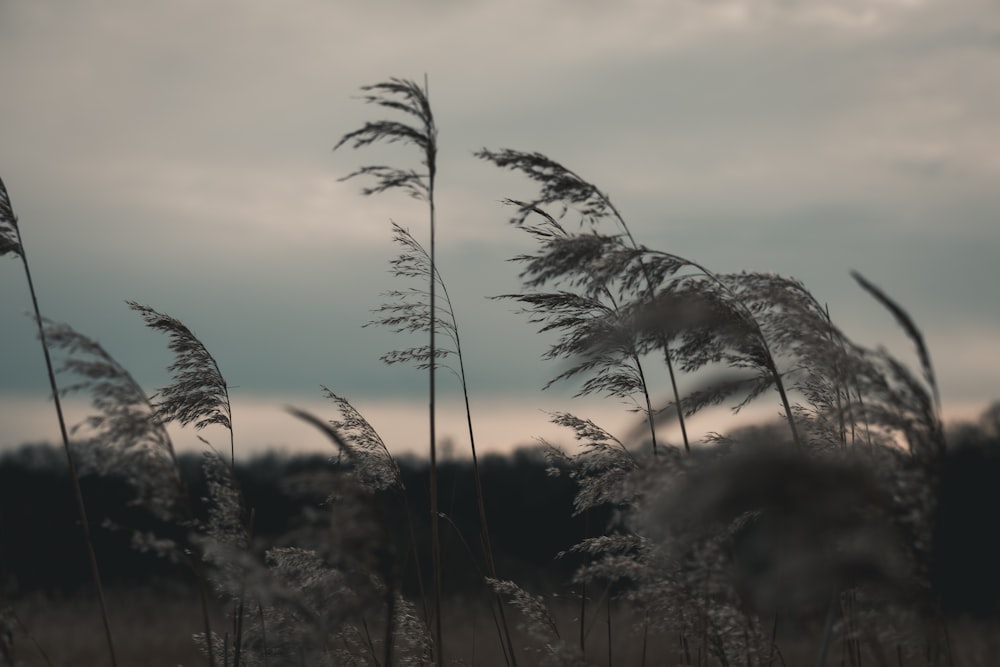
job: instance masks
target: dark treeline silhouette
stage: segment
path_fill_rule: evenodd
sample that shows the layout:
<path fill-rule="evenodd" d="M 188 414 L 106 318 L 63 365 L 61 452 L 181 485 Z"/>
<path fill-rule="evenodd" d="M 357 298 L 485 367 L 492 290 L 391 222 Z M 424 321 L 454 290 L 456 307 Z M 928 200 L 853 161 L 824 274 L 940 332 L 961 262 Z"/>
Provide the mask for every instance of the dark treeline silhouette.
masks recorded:
<path fill-rule="evenodd" d="M 613 508 L 574 517 L 573 499 L 578 487 L 570 477 L 549 475 L 550 464 L 538 450 L 523 449 L 506 456 L 493 455 L 482 458 L 481 471 L 499 576 L 516 580 L 529 591 L 564 590 L 580 561 L 576 556 L 556 557 L 590 533 L 595 535 L 608 525 Z M 979 614 L 995 614 L 1000 594 L 1000 534 L 993 519 L 1000 508 L 1000 425 L 986 420 L 953 426 L 937 511 L 932 576 L 944 607 Z M 9 596 L 36 591 L 71 594 L 88 585 L 89 571 L 62 452 L 51 445 L 26 445 L 0 456 L 0 585 Z M 348 481 L 341 463 L 319 454 L 295 456 L 269 452 L 237 464 L 236 473 L 248 511 L 252 508 L 255 550 L 333 536 L 344 527 L 330 523 L 330 504 Z M 133 546 L 133 532 L 176 538 L 177 527 L 161 522 L 134 501 L 134 491 L 122 477 L 87 474 L 81 480 L 106 583 L 113 586 L 191 582 L 191 570 Z M 477 589 L 484 575 L 471 461 L 453 460 L 440 464 L 442 537 L 449 595 Z M 417 579 L 408 520 L 412 522 L 418 553 L 424 553 L 430 536 L 428 498 L 429 471 L 426 461 L 404 457 L 398 461 L 409 504 L 409 520 L 399 497 L 387 491 L 377 494 L 379 509 L 398 556 L 404 590 L 416 593 Z M 199 454 L 181 455 L 179 465 L 191 492 L 197 518 L 207 520 L 206 486 Z M 752 441 L 781 436 L 781 425 L 752 427 Z M 430 563 L 421 563 L 425 578 L 430 576 Z M 1000 416 L 1000 408 L 983 416 Z"/>
<path fill-rule="evenodd" d="M 61 450 L 41 444 L 24 446 L 0 456 L 0 584 L 9 596 L 37 591 L 71 594 L 88 585 L 89 573 Z M 572 556 L 557 559 L 557 554 L 584 539 L 586 526 L 606 526 L 611 510 L 573 517 L 576 483 L 566 475 L 553 477 L 546 472 L 550 465 L 537 451 L 524 449 L 507 456 L 483 456 L 480 465 L 499 577 L 515 579 L 531 589 L 557 591 L 567 584 L 579 560 Z M 270 547 L 334 538 L 343 527 L 331 524 L 330 504 L 351 478 L 338 474 L 344 466 L 320 454 L 289 456 L 270 452 L 236 465 L 236 475 L 248 510 L 253 510 L 254 549 L 262 553 Z M 132 546 L 133 532 L 175 538 L 178 528 L 161 522 L 134 501 L 134 492 L 123 477 L 87 475 L 81 481 L 106 584 L 112 586 L 192 582 L 189 569 Z M 471 461 L 455 460 L 440 463 L 443 560 L 448 570 L 448 594 L 481 589 L 483 570 Z M 417 581 L 409 523 L 400 497 L 384 491 L 375 497 L 398 557 L 404 590 L 417 591 Z M 402 458 L 399 464 L 419 553 L 424 553 L 430 535 L 428 498 L 429 470 L 425 461 Z M 199 454 L 184 454 L 178 462 L 190 490 L 197 519 L 207 520 L 208 494 Z M 430 575 L 430 563 L 421 563 L 426 578 Z"/>

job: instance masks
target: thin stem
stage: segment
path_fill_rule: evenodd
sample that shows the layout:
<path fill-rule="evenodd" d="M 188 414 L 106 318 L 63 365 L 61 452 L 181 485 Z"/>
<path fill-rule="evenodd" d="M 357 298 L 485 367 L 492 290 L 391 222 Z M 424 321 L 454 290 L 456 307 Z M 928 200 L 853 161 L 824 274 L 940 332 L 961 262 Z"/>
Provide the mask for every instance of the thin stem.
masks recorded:
<path fill-rule="evenodd" d="M 606 611 L 607 647 L 607 654 L 608 666 L 612 667 L 613 663 L 613 657 L 612 650 L 613 646 L 612 637 L 612 617 L 611 598 L 609 595 L 606 600 Z"/>
<path fill-rule="evenodd" d="M 42 319 L 26 253 L 19 226 L 13 225 L 16 233 L 19 252 L 24 268 L 44 356 L 51 391 L 55 406 L 75 499 L 84 535 L 92 579 L 95 586 L 101 612 L 104 632 L 112 667 L 117 667 L 117 661 L 107 608 L 97 558 L 93 546 L 92 536 L 84 502 L 77 469 L 70 447 L 68 432 L 62 408 L 59 391 L 49 351 Z"/>
<path fill-rule="evenodd" d="M 258 602 L 258 612 L 261 626 L 262 646 L 262 654 L 264 665 L 265 667 L 269 667 L 268 653 L 269 653 L 267 642 L 265 619 L 262 605 Z"/>
<path fill-rule="evenodd" d="M 442 572 L 438 496 L 438 480 L 436 438 L 436 342 L 435 338 L 436 328 L 436 215 L 434 194 L 436 174 L 436 133 L 432 118 L 428 116 L 426 156 L 426 164 L 428 171 L 427 192 L 430 235 L 430 255 L 429 352 L 429 427 L 430 449 L 430 500 L 432 543 L 432 556 L 434 584 L 434 612 L 435 654 L 436 664 L 441 667 L 444 663 L 441 603 L 442 591 Z M 425 74 L 424 87 L 424 97 L 429 100 L 429 84 Z"/>
<path fill-rule="evenodd" d="M 241 583 L 239 600 L 236 612 L 234 639 L 234 667 L 239 667 L 241 658 L 242 646 L 243 627 L 246 597 L 246 575 L 244 571 L 241 576 Z M 255 508 L 251 508 L 248 525 L 247 536 L 247 549 L 249 553 L 252 547 L 255 518 Z"/>
<path fill-rule="evenodd" d="M 398 493 L 402 500 L 404 510 L 407 520 L 409 530 L 411 549 L 413 555 L 419 594 L 425 624 L 430 625 L 426 593 L 415 528 L 413 520 L 413 513 L 410 507 L 407 494 L 404 489 L 399 489 Z"/>
<path fill-rule="evenodd" d="M 668 342 L 665 336 L 660 336 L 660 342 L 662 347 L 677 411 L 678 420 L 686 453 L 690 454 L 690 447 L 686 425 L 686 419 L 683 412 L 680 396 L 669 348 Z M 618 209 L 604 192 L 595 187 L 594 191 L 607 205 L 634 249 L 638 250 L 639 246 L 632 234 L 630 229 Z M 643 275 L 646 280 L 647 288 L 650 298 L 654 297 L 654 290 L 651 277 L 645 265 L 643 265 Z M 656 441 L 652 415 L 651 406 L 648 413 L 653 439 L 653 455 L 657 455 Z M 572 175 L 579 179 L 578 175 L 571 171 Z M 648 392 L 646 396 L 647 405 L 649 405 Z"/>
<path fill-rule="evenodd" d="M 757 319 L 751 310 L 746 306 L 728 283 L 716 274 L 700 264 L 680 257 L 671 253 L 659 252 L 661 256 L 672 257 L 684 262 L 718 285 L 729 298 L 734 307 L 738 309 L 745 322 L 751 326 L 764 354 L 766 367 L 772 379 L 779 394 L 790 430 L 797 449 L 802 451 L 802 442 L 797 429 L 789 400 L 779 371 L 769 345 Z"/>
<path fill-rule="evenodd" d="M 459 364 L 459 372 L 467 418 L 467 422 L 473 466 L 473 472 L 479 516 L 481 527 L 481 540 L 490 578 L 497 579 L 497 574 L 493 549 L 485 507 L 484 495 L 478 460 L 467 384 L 457 324 L 446 287 L 442 281 L 442 288 L 452 320 L 454 334 L 453 339 L 455 343 Z M 506 643 L 505 653 L 510 656 L 511 664 L 516 667 L 516 658 L 511 635 L 504 609 L 502 598 L 499 593 L 495 593 L 497 605 Z"/>
<path fill-rule="evenodd" d="M 392 563 L 387 563 L 386 600 L 386 626 L 384 630 L 384 659 L 383 664 L 389 666 L 393 665 L 394 653 L 395 608 L 396 602 L 395 583 L 392 570 Z"/>
<path fill-rule="evenodd" d="M 516 657 L 511 653 L 509 653 L 510 641 L 509 633 L 505 635 L 506 625 L 501 625 L 501 619 L 494 610 L 491 602 L 491 613 L 493 616 L 501 649 L 504 654 L 505 661 L 507 665 L 516 665 Z M 468 554 L 470 562 L 475 569 L 479 577 L 485 579 L 488 575 L 481 570 L 473 552 L 461 530 L 451 517 L 442 513 L 442 517 L 445 521 L 451 527 Z M 503 601 L 501 596 L 497 593 L 495 597 L 502 615 Z"/>
<path fill-rule="evenodd" d="M 587 593 L 586 579 L 582 579 L 581 582 L 579 629 L 579 642 L 581 657 L 586 658 L 585 640 L 586 642 L 585 624 Z M 584 510 L 584 533 L 583 540 L 590 538 L 590 507 Z"/>
<path fill-rule="evenodd" d="M 832 595 L 828 608 L 820 649 L 816 663 L 817 667 L 823 667 L 825 666 L 836 617 L 837 603 L 839 599 L 839 592 L 835 590 Z"/>
<path fill-rule="evenodd" d="M 15 622 L 20 629 L 38 652 L 48 667 L 53 667 L 53 663 L 41 645 L 11 606 L 9 607 Z"/>
<path fill-rule="evenodd" d="M 381 667 L 381 663 L 378 661 L 375 649 L 367 623 L 367 619 L 362 616 L 362 625 L 364 632 L 366 647 L 369 651 L 371 659 L 376 667 Z"/>
<path fill-rule="evenodd" d="M 643 632 L 641 654 L 640 667 L 645 667 L 647 658 L 649 627 L 649 616 L 647 611 L 644 615 L 643 626 Z"/>

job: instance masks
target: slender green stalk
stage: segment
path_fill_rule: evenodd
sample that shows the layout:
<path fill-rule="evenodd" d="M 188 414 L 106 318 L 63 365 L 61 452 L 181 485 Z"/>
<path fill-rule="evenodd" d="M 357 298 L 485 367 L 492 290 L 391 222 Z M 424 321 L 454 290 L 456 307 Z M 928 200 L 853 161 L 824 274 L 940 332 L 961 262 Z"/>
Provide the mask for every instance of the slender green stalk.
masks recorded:
<path fill-rule="evenodd" d="M 5 186 L 0 179 L 0 245 L 0 255 L 13 252 L 21 258 L 28 286 L 36 323 L 45 361 L 50 388 L 55 406 L 61 437 L 66 457 L 76 505 L 78 510 L 91 572 L 100 607 L 105 638 L 108 649 L 110 662 L 113 667 L 117 666 L 117 661 L 97 557 L 93 547 L 92 535 L 80 484 L 77 467 L 72 453 L 54 368 L 48 346 L 45 329 L 20 229 Z M 13 230 L 13 237 L 8 233 Z"/>

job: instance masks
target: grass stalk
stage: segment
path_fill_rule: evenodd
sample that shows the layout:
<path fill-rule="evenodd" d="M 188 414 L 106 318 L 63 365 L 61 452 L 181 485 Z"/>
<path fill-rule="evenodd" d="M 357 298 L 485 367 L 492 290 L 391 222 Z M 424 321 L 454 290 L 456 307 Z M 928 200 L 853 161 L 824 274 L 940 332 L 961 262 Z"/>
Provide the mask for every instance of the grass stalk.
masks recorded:
<path fill-rule="evenodd" d="M 148 328 L 167 334 L 170 340 L 168 347 L 175 355 L 175 361 L 167 368 L 174 375 L 174 384 L 159 391 L 161 401 L 151 406 L 160 425 L 175 420 L 186 426 L 192 423 L 197 431 L 214 424 L 223 426 L 229 433 L 231 449 L 230 471 L 235 481 L 235 449 L 228 387 L 217 361 L 189 328 L 175 318 L 133 301 L 127 301 L 129 307 L 140 314 Z M 201 592 L 207 649 L 210 666 L 214 666 L 215 662 L 209 618 L 205 577 L 198 559 L 192 559 L 192 565 L 198 579 Z M 193 523 L 193 511 L 189 495 L 181 480 L 173 447 L 168 437 L 168 448 L 176 470 L 188 519 Z M 234 637 L 237 666 L 241 647 L 243 605 L 241 601 Z M 228 662 L 228 648 L 223 659 Z M 252 531 L 252 516 L 249 530 Z"/>
<path fill-rule="evenodd" d="M 499 594 L 495 594 L 495 599 L 499 601 L 499 612 L 491 607 L 491 612 L 493 616 L 499 643 L 504 654 L 505 662 L 510 666 L 516 665 L 516 656 L 514 656 L 508 628 L 502 615 L 502 598 Z M 480 568 L 474 553 L 460 529 L 451 517 L 446 514 L 442 513 L 441 517 L 454 531 L 469 557 L 470 561 L 480 577 L 485 580 L 487 576 Z"/>
<path fill-rule="evenodd" d="M 425 74 L 423 86 L 408 80 L 394 79 L 361 88 L 367 93 L 363 101 L 412 116 L 420 122 L 417 126 L 386 120 L 370 121 L 361 128 L 343 136 L 333 150 L 349 142 L 353 148 L 360 148 L 380 141 L 410 143 L 421 149 L 425 174 L 378 165 L 362 167 L 341 180 L 364 176 L 375 177 L 375 185 L 362 189 L 363 194 L 369 195 L 399 188 L 427 203 L 429 231 L 429 307 L 427 315 L 429 343 L 428 378 L 428 414 L 430 477 L 430 514 L 432 550 L 435 662 L 439 667 L 444 664 L 442 618 L 442 573 L 439 514 L 436 417 L 437 326 L 436 251 L 436 204 L 435 200 L 437 131 L 429 100 L 429 84 Z"/>
<path fill-rule="evenodd" d="M 83 390 L 89 391 L 93 407 L 99 412 L 85 422 L 95 433 L 89 437 L 102 446 L 122 453 L 136 447 L 148 446 L 169 458 L 169 481 L 183 514 L 176 515 L 172 506 L 161 518 L 189 529 L 196 524 L 189 490 L 184 480 L 172 440 L 149 397 L 130 373 L 97 342 L 77 332 L 67 325 L 60 325 L 46 321 L 45 326 L 47 341 L 52 350 L 65 350 L 69 356 L 58 371 L 76 375 L 82 380 L 62 389 L 67 394 Z M 178 548 L 174 554 L 195 573 L 200 598 L 205 634 L 211 636 L 207 583 L 201 566 L 200 545 L 189 542 L 185 548 Z M 114 464 L 107 470 L 130 476 L 133 482 L 147 488 L 142 492 L 154 508 L 162 501 L 146 494 L 156 495 L 164 480 L 158 476 L 146 480 L 143 470 L 130 467 L 126 461 Z M 207 652 L 210 667 L 214 667 L 214 646 L 209 642 Z"/>
<path fill-rule="evenodd" d="M 435 307 L 435 324 L 442 334 L 451 340 L 452 350 L 435 348 L 435 352 L 424 354 L 419 348 L 403 351 L 395 351 L 381 357 L 388 364 L 412 358 L 426 364 L 423 360 L 453 353 L 457 359 L 457 367 L 445 366 L 458 377 L 462 391 L 472 462 L 475 495 L 480 527 L 480 542 L 488 577 L 498 579 L 490 529 L 485 506 L 485 501 L 469 395 L 469 389 L 461 340 L 455 309 L 445 282 L 438 268 L 432 265 L 429 252 L 406 230 L 394 223 L 394 240 L 404 249 L 402 254 L 392 262 L 396 275 L 402 277 L 429 276 L 440 291 L 435 295 L 443 305 Z M 395 297 L 400 301 L 384 305 L 376 311 L 381 317 L 370 323 L 389 326 L 398 332 L 424 328 L 422 316 L 418 322 L 414 316 L 414 299 L 421 302 L 424 293 L 420 291 L 412 292 L 392 291 L 386 296 Z M 501 595 L 494 592 L 508 652 L 514 656 L 513 643 Z"/>
<path fill-rule="evenodd" d="M 676 408 L 676 413 L 684 447 L 685 453 L 690 454 L 690 446 L 686 424 L 686 419 L 681 406 L 681 400 L 668 341 L 665 336 L 660 336 L 660 344 L 662 348 Z M 605 201 L 612 214 L 627 237 L 632 247 L 638 250 L 639 246 L 619 210 L 604 192 L 595 187 L 595 193 Z M 654 421 L 647 391 L 646 396 L 653 446 L 653 455 L 657 455 Z M 643 273 L 646 281 L 647 293 L 650 299 L 654 298 L 655 294 L 653 282 L 648 270 L 644 264 Z"/>
<path fill-rule="evenodd" d="M 429 290 L 430 303 L 428 316 L 429 326 L 429 442 L 430 464 L 430 500 L 432 543 L 432 556 L 434 599 L 434 610 L 435 656 L 438 667 L 444 664 L 444 652 L 442 618 L 442 571 L 439 516 L 439 498 L 436 435 L 436 345 L 436 208 L 434 196 L 436 173 L 436 142 L 428 142 L 427 165 L 427 194 L 430 240 L 429 254 L 431 275 Z M 425 74 L 424 93 L 426 99 L 429 95 L 428 82 Z M 429 136 L 435 136 L 436 132 L 431 125 Z"/>
<path fill-rule="evenodd" d="M 269 667 L 269 658 L 268 660 L 269 653 L 266 630 L 265 618 L 262 605 L 258 602 L 258 612 L 261 628 L 262 656 L 265 667 Z"/>
<path fill-rule="evenodd" d="M 607 663 L 609 667 L 613 667 L 613 643 L 612 620 L 612 613 L 611 596 L 609 595 L 606 600 L 606 620 L 607 642 Z"/>
<path fill-rule="evenodd" d="M 245 611 L 246 593 L 246 582 L 245 574 L 242 578 L 239 598 L 235 614 L 234 649 L 234 667 L 238 667 L 241 663 L 241 659 L 243 639 L 243 628 Z M 254 532 L 255 512 L 255 508 L 251 508 L 247 529 L 247 551 L 251 550 Z"/>
<path fill-rule="evenodd" d="M 113 667 L 117 666 L 117 659 L 97 557 L 93 545 L 92 535 L 80 484 L 77 466 L 72 453 L 58 386 L 46 336 L 44 321 L 41 314 L 31 272 L 30 267 L 17 218 L 14 214 L 8 193 L 2 179 L 0 179 L 0 227 L 11 227 L 14 233 L 13 246 L 4 245 L 0 250 L 0 255 L 11 250 L 20 257 L 28 286 L 35 320 L 46 366 L 50 389 L 55 406 L 63 448 L 65 452 L 75 501 L 79 516 L 89 563 L 91 577 L 98 599 L 109 660 Z"/>
<path fill-rule="evenodd" d="M 839 600 L 839 592 L 835 589 L 832 594 L 828 607 L 821 640 L 820 647 L 816 662 L 817 667 L 825 667 L 830 646 L 832 639 L 835 622 L 837 614 L 837 608 Z"/>

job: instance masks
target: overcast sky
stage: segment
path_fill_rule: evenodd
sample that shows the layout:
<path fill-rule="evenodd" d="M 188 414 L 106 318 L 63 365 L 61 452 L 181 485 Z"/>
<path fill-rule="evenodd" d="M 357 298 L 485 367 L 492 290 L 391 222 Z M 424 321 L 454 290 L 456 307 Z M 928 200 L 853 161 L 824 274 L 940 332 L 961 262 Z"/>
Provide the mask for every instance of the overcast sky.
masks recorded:
<path fill-rule="evenodd" d="M 426 378 L 415 370 L 381 365 L 381 353 L 420 342 L 362 327 L 385 289 L 401 286 L 388 275 L 392 219 L 426 239 L 425 208 L 400 194 L 364 199 L 357 183 L 336 180 L 363 163 L 417 164 L 413 150 L 331 151 L 338 138 L 374 116 L 357 98 L 359 86 L 393 76 L 428 80 L 440 133 L 438 260 L 458 313 L 481 442 L 494 449 L 547 434 L 543 410 L 572 410 L 622 428 L 632 423 L 620 404 L 571 401 L 573 386 L 543 393 L 540 388 L 558 369 L 539 360 L 547 344 L 512 306 L 486 297 L 518 289 L 517 268 L 504 260 L 532 246 L 508 224 L 501 198 L 530 198 L 532 185 L 474 159 L 472 150 L 504 147 L 545 152 L 602 187 L 625 215 L 640 243 L 693 258 L 717 271 L 762 270 L 797 276 L 807 284 L 849 334 L 866 345 L 886 344 L 910 362 L 909 346 L 888 315 L 853 283 L 848 271 L 857 269 L 903 304 L 927 334 L 949 416 L 971 416 L 1000 394 L 1000 223 L 1000 12 L 992 0 L 712 0 L 335 2 L 331 0 L 174 2 L 17 0 L 0 4 L 0 169 L 20 222 L 43 313 L 97 339 L 151 391 L 168 383 L 166 339 L 144 327 L 123 301 L 134 299 L 185 321 L 215 355 L 232 390 L 238 448 L 321 446 L 315 435 L 280 412 L 289 403 L 335 418 L 320 394 L 321 383 L 354 401 L 398 451 L 422 446 Z M 56 435 L 41 353 L 26 316 L 31 304 L 19 261 L 0 259 L 0 448 Z M 463 451 L 457 395 L 445 378 L 447 427 Z M 178 435 L 180 446 L 200 446 L 189 431 Z M 777 398 L 765 397 L 762 412 L 777 414 Z"/>

